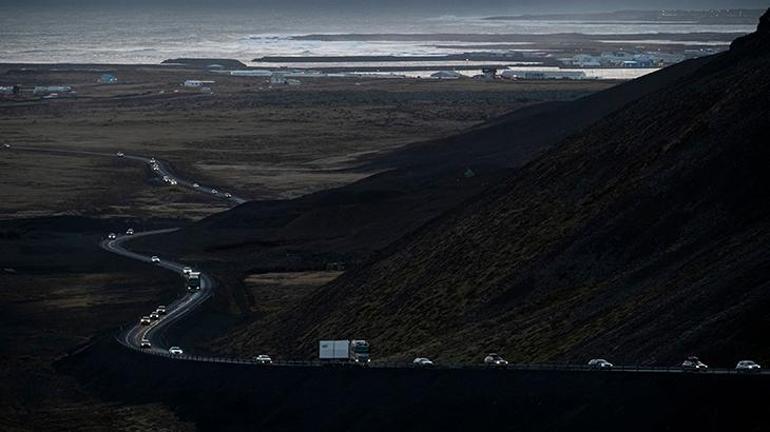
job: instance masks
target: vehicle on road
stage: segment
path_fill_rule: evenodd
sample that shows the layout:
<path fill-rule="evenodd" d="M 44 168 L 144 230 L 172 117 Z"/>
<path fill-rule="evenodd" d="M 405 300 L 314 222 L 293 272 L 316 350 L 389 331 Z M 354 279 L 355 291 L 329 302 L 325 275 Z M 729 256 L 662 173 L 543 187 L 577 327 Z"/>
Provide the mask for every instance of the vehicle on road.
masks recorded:
<path fill-rule="evenodd" d="M 508 361 L 503 358 L 499 355 L 495 353 L 490 353 L 483 360 L 485 364 L 492 366 L 506 366 L 508 365 Z"/>
<path fill-rule="evenodd" d="M 701 362 L 697 356 L 690 356 L 682 362 L 681 367 L 686 370 L 691 371 L 695 371 L 704 370 L 708 368 L 708 367 L 705 363 Z"/>
<path fill-rule="evenodd" d="M 177 346 L 173 346 L 169 348 L 169 353 L 172 355 L 179 355 L 183 354 L 183 350 L 179 347 Z"/>
<path fill-rule="evenodd" d="M 160 167 L 157 165 L 155 163 L 152 167 L 153 171 L 160 171 Z"/>
<path fill-rule="evenodd" d="M 351 362 L 364 365 L 371 361 L 369 354 L 369 343 L 365 340 L 321 340 L 319 343 L 319 360 L 326 362 Z"/>
<path fill-rule="evenodd" d="M 747 373 L 758 372 L 761 370 L 761 366 L 755 362 L 751 360 L 742 360 L 737 363 L 736 368 L 737 371 Z"/>
<path fill-rule="evenodd" d="M 159 315 L 156 310 L 155 312 L 150 313 L 149 317 L 151 321 L 155 321 L 160 319 L 160 315 Z"/>
<path fill-rule="evenodd" d="M 611 369 L 614 365 L 608 361 L 604 359 L 591 359 L 588 363 L 588 364 L 591 368 L 602 369 Z"/>
<path fill-rule="evenodd" d="M 224 194 L 226 198 L 231 198 L 232 196 L 232 194 L 230 193 L 226 193 Z"/>
<path fill-rule="evenodd" d="M 149 316 L 142 316 L 140 320 L 140 325 L 147 325 L 151 324 L 151 320 Z"/>
<path fill-rule="evenodd" d="M 167 314 L 167 310 L 165 305 L 159 305 L 156 310 L 156 314 L 157 313 L 160 315 L 165 315 Z"/>
<path fill-rule="evenodd" d="M 187 280 L 187 291 L 195 291 L 200 290 L 201 285 L 200 272 L 192 271 L 186 274 Z"/>
<path fill-rule="evenodd" d="M 117 152 L 116 155 L 118 157 L 123 157 L 125 156 L 123 152 Z"/>
<path fill-rule="evenodd" d="M 173 179 L 170 179 L 169 182 L 170 185 L 176 185 L 178 184 L 177 180 Z"/>
<path fill-rule="evenodd" d="M 157 163 L 156 162 L 156 160 L 154 157 L 150 159 L 150 163 L 153 164 Z"/>
<path fill-rule="evenodd" d="M 5 143 L 4 146 L 6 148 L 11 148 L 11 145 L 7 143 Z"/>
<path fill-rule="evenodd" d="M 272 360 L 270 356 L 265 354 L 261 354 L 257 356 L 255 356 L 251 359 L 254 363 L 262 365 L 268 365 L 272 364 Z"/>
<path fill-rule="evenodd" d="M 193 183 L 192 186 L 194 188 L 198 188 L 201 186 L 197 183 Z"/>
<path fill-rule="evenodd" d="M 211 192 L 213 194 L 218 194 L 218 191 L 216 189 L 212 189 Z"/>
<path fill-rule="evenodd" d="M 108 235 L 108 239 L 113 240 L 117 238 L 117 235 L 115 233 L 111 233 Z"/>
<path fill-rule="evenodd" d="M 192 268 L 187 266 L 182 269 L 182 273 L 186 276 L 187 276 L 192 272 Z"/>
<path fill-rule="evenodd" d="M 160 258 L 157 256 L 152 256 L 151 259 L 152 262 L 157 264 L 160 263 Z"/>
<path fill-rule="evenodd" d="M 150 349 L 152 346 L 149 340 L 145 338 L 143 338 L 140 342 L 140 348 L 143 349 Z"/>
<path fill-rule="evenodd" d="M 134 229 L 132 228 L 128 228 L 126 231 L 126 235 L 133 235 L 134 233 Z"/>
<path fill-rule="evenodd" d="M 422 357 L 418 357 L 413 360 L 413 365 L 420 367 L 430 367 L 434 365 L 434 363 L 428 358 Z"/>

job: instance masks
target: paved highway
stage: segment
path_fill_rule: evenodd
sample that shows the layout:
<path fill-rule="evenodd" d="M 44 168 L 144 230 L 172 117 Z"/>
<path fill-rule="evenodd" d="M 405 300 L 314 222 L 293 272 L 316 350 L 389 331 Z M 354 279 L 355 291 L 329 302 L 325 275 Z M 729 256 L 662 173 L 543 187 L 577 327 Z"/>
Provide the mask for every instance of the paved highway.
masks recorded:
<path fill-rule="evenodd" d="M 194 310 L 207 299 L 212 296 L 215 284 L 213 278 L 201 271 L 201 282 L 199 290 L 186 292 L 184 296 L 166 306 L 167 313 L 149 325 L 140 325 L 138 316 L 136 323 L 121 335 L 121 342 L 132 348 L 140 348 L 140 343 L 144 338 L 151 342 L 152 348 L 148 351 L 166 353 L 171 344 L 167 344 L 164 336 L 171 325 Z M 160 263 L 153 263 L 151 257 L 132 252 L 124 247 L 124 243 L 131 239 L 172 232 L 177 229 L 158 230 L 120 236 L 113 240 L 108 239 L 101 242 L 101 247 L 116 254 L 160 267 L 179 274 L 180 278 L 180 288 L 182 288 L 184 278 L 183 269 L 185 265 L 168 260 L 160 257 Z"/>
<path fill-rule="evenodd" d="M 147 164 L 150 169 L 154 166 L 158 167 L 157 171 L 153 170 L 154 174 L 161 179 L 167 176 L 169 180 L 175 180 L 178 186 L 185 187 L 197 192 L 210 195 L 221 199 L 228 200 L 237 205 L 246 202 L 247 200 L 223 190 L 219 190 L 211 186 L 206 186 L 201 184 L 195 187 L 198 183 L 192 180 L 184 179 L 177 177 L 167 161 L 146 156 L 132 155 L 120 153 L 124 156 L 117 156 L 118 153 L 114 153 L 72 150 L 52 149 L 14 145 L 3 149 L 7 151 L 16 151 L 35 152 L 51 154 L 96 156 L 125 159 L 141 162 Z"/>

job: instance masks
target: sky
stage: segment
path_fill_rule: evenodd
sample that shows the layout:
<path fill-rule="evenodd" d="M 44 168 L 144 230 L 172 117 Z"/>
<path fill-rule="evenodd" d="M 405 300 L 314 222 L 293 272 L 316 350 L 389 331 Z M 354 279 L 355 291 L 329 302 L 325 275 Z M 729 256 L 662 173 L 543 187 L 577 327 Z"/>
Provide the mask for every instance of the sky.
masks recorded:
<path fill-rule="evenodd" d="M 0 0 L 0 6 L 9 8 L 68 7 L 84 7 L 97 8 L 115 6 L 126 8 L 169 7 L 188 9 L 192 7 L 239 7 L 262 8 L 266 7 L 284 9 L 311 7 L 316 9 L 337 10 L 360 10 L 392 12 L 399 10 L 407 10 L 443 13 L 462 10 L 471 12 L 475 10 L 486 12 L 516 13 L 601 11 L 628 9 L 697 9 L 720 8 L 767 8 L 770 4 L 767 0 L 568 0 L 289 0 L 101 0 Z"/>

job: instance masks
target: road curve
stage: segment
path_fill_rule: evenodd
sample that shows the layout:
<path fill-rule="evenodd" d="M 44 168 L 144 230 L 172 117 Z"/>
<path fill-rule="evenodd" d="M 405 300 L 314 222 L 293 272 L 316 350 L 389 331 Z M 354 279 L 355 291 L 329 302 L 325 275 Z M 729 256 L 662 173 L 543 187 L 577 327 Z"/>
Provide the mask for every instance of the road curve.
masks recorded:
<path fill-rule="evenodd" d="M 150 351 L 166 353 L 168 348 L 164 336 L 171 325 L 194 310 L 207 299 L 212 296 L 215 285 L 214 279 L 201 271 L 201 283 L 200 290 L 185 293 L 185 295 L 166 306 L 168 313 L 149 325 L 141 325 L 138 321 L 121 335 L 121 342 L 132 348 L 140 348 L 140 343 L 142 339 L 150 340 L 152 347 Z M 169 229 L 143 232 L 132 235 L 120 236 L 113 240 L 108 239 L 101 242 L 100 246 L 106 250 L 119 255 L 160 267 L 179 274 L 180 278 L 184 278 L 183 269 L 185 265 L 162 258 L 160 262 L 156 264 L 152 263 L 152 257 L 139 254 L 125 248 L 124 244 L 131 239 L 172 232 L 178 229 Z"/>
<path fill-rule="evenodd" d="M 220 199 L 227 200 L 237 205 L 247 202 L 247 200 L 243 198 L 215 188 L 211 186 L 200 185 L 196 187 L 197 182 L 181 178 L 175 175 L 168 161 L 145 156 L 124 154 L 118 157 L 118 152 L 114 153 L 74 150 L 52 149 L 23 146 L 12 146 L 2 150 L 7 151 L 18 151 L 35 152 L 52 154 L 75 155 L 94 156 L 116 158 L 131 160 L 141 162 L 147 164 L 156 176 L 161 179 L 167 177 L 176 181 L 178 185 L 200 193 L 206 194 Z M 158 165 L 158 171 L 152 170 L 152 165 Z"/>

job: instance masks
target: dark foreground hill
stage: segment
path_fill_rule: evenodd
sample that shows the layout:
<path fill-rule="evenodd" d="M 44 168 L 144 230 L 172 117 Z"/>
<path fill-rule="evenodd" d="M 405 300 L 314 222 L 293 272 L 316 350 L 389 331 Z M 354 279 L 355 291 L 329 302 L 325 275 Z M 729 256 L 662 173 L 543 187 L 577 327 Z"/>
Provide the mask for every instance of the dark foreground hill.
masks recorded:
<path fill-rule="evenodd" d="M 756 34 L 737 40 L 730 51 L 712 58 L 684 77 L 612 114 L 530 163 L 487 192 L 394 244 L 374 261 L 320 289 L 300 307 L 268 326 L 271 330 L 253 328 L 235 336 L 263 344 L 265 336 L 288 352 L 310 356 L 320 337 L 368 338 L 377 356 L 406 357 L 420 354 L 440 358 L 478 359 L 483 352 L 498 351 L 513 360 L 580 360 L 602 355 L 625 363 L 672 363 L 695 351 L 714 363 L 730 366 L 743 357 L 770 362 L 766 335 L 770 332 L 770 151 L 770 18 L 765 15 Z"/>
<path fill-rule="evenodd" d="M 401 150 L 363 162 L 365 170 L 382 172 L 345 187 L 323 191 L 293 200 L 250 202 L 229 211 L 212 216 L 161 241 L 147 240 L 146 249 L 190 258 L 227 260 L 231 267 L 223 274 L 241 270 L 270 271 L 278 269 L 322 268 L 330 262 L 357 263 L 444 212 L 480 192 L 541 154 L 559 141 L 640 97 L 672 83 L 695 70 L 709 60 L 700 59 L 681 64 L 644 78 L 571 102 L 550 102 L 527 107 L 459 135 L 407 146 Z"/>

